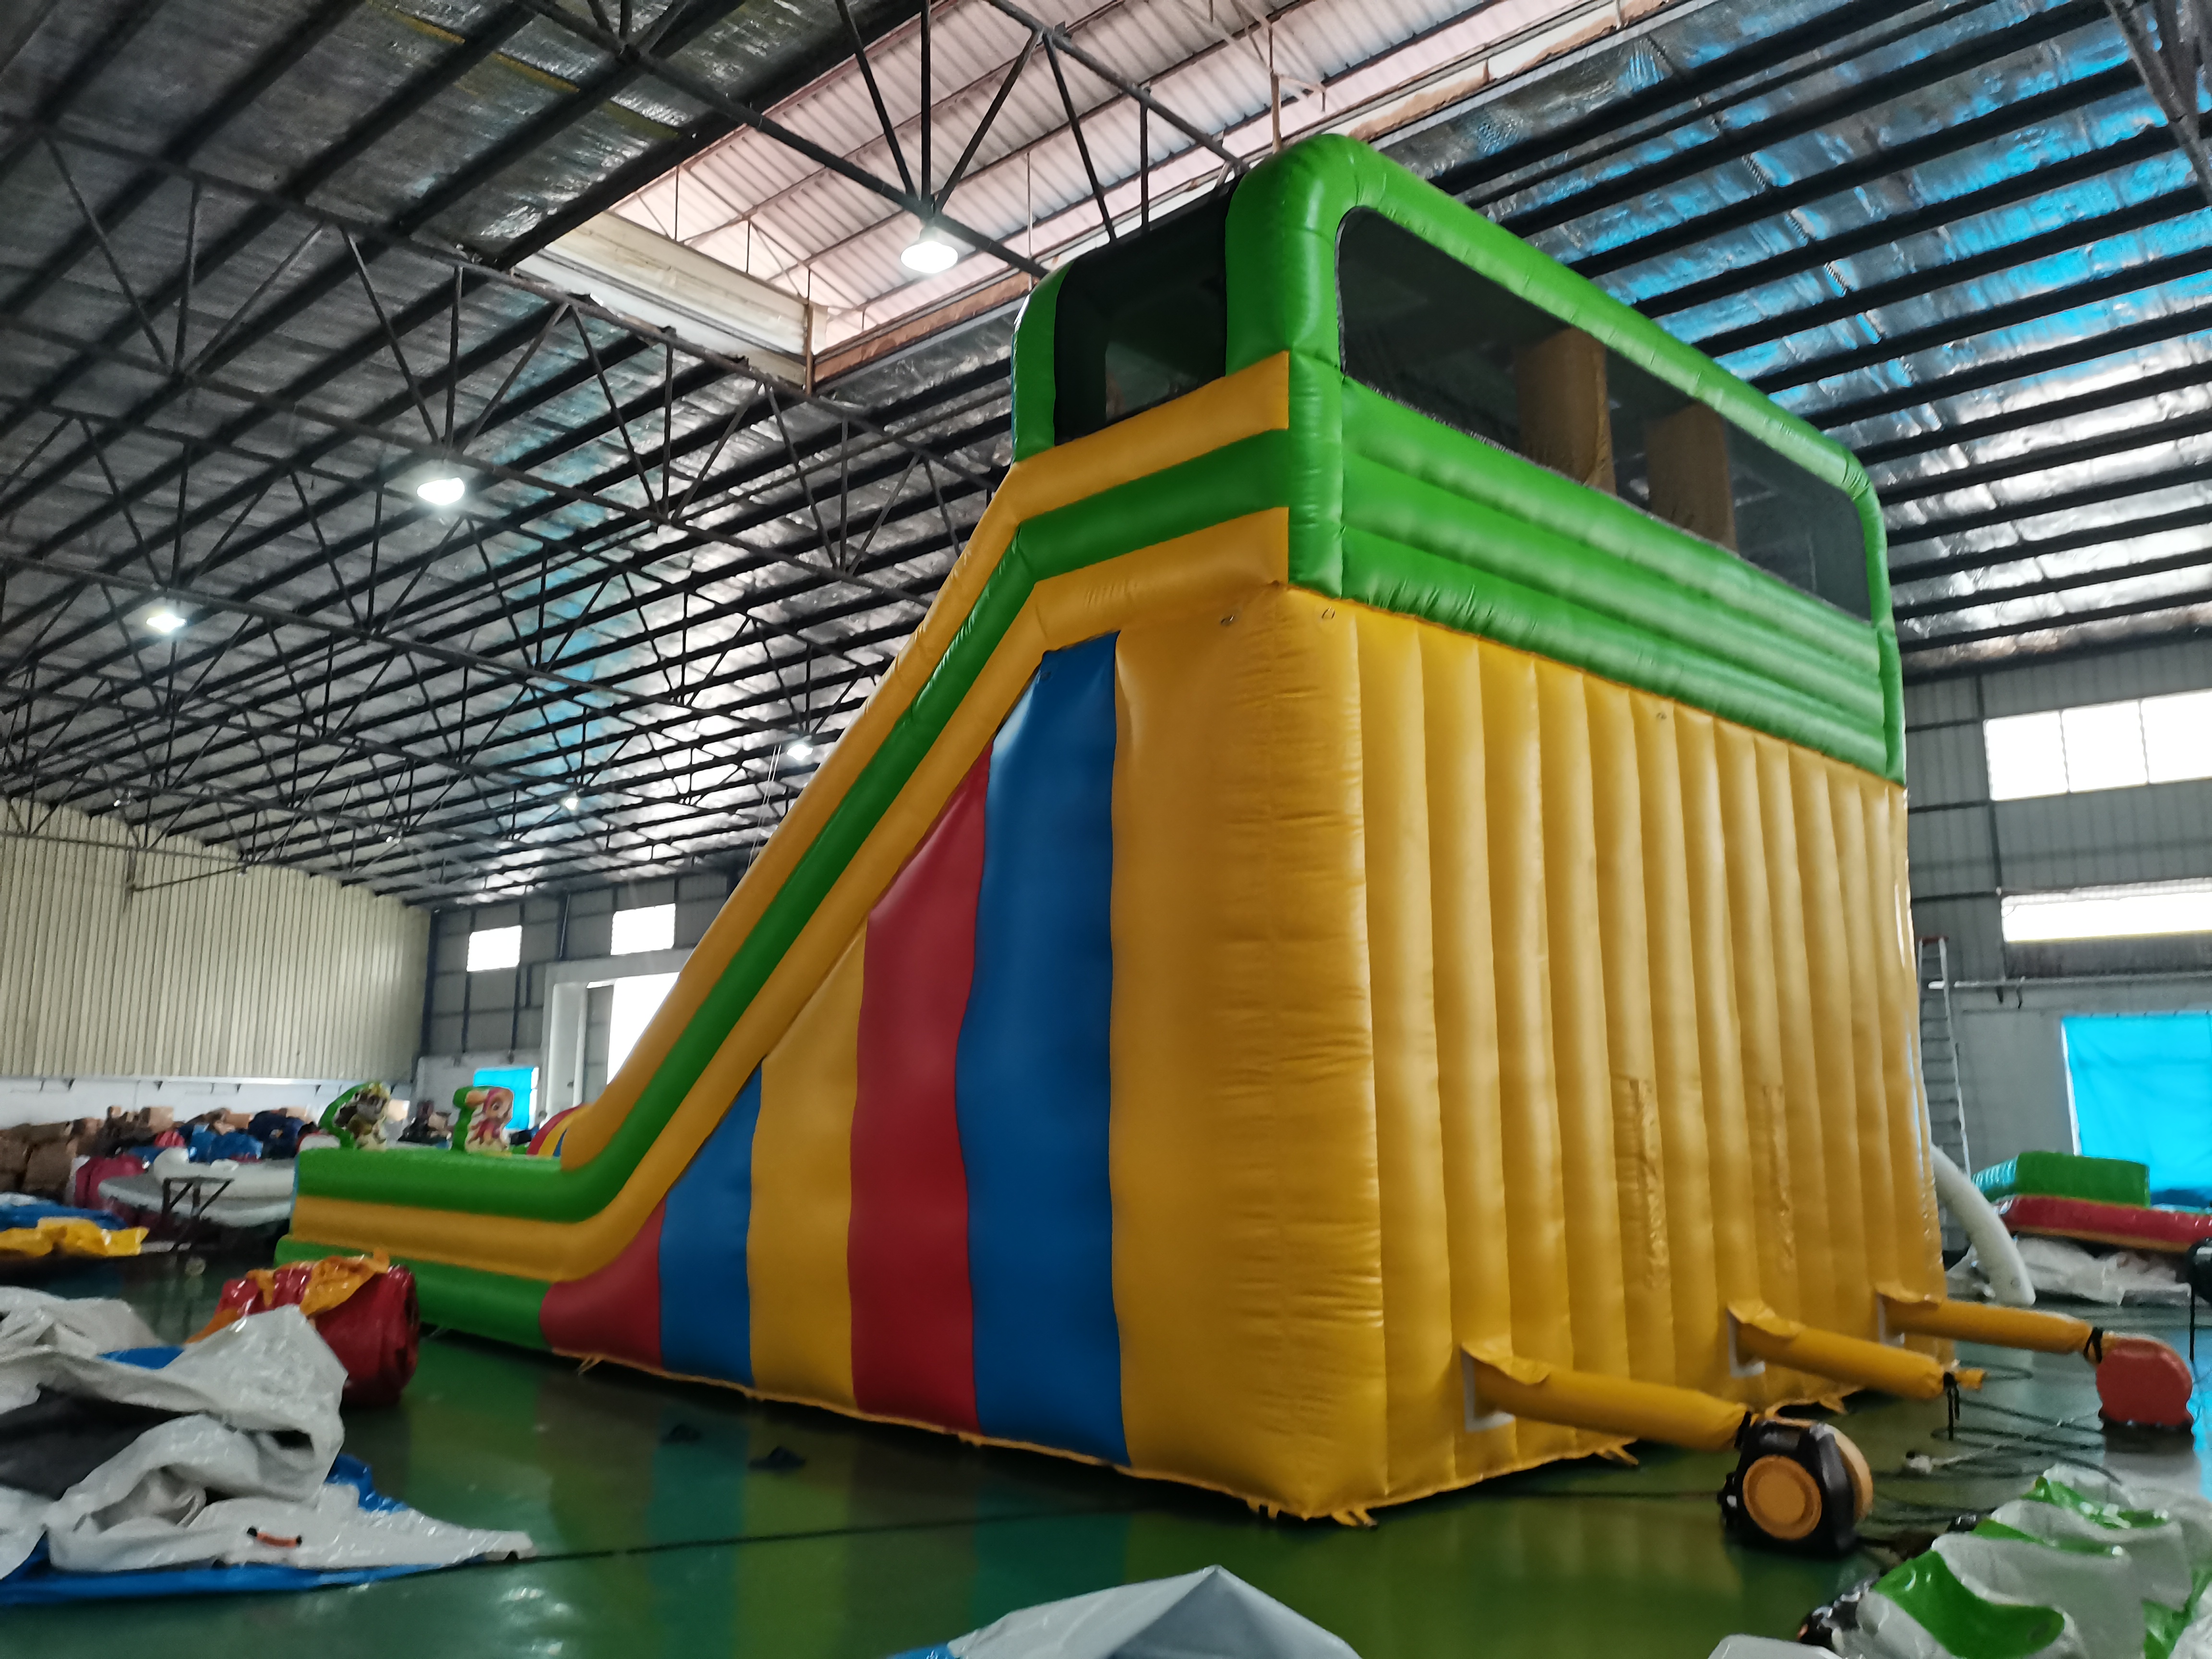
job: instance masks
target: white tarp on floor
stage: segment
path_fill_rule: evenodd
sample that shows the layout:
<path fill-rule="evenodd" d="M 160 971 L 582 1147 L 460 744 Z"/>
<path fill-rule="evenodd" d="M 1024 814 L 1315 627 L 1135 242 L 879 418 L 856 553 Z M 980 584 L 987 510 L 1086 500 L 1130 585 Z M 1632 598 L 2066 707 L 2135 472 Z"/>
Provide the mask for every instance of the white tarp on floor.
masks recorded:
<path fill-rule="evenodd" d="M 44 1394 L 173 1412 L 55 1498 L 0 1486 L 0 1578 L 23 1565 L 44 1538 L 56 1570 L 91 1573 L 198 1565 L 274 1565 L 313 1570 L 453 1564 L 479 1557 L 529 1555 L 528 1535 L 450 1526 L 409 1510 L 362 1510 L 354 1487 L 328 1480 L 344 1438 L 338 1406 L 345 1370 L 303 1315 L 290 1306 L 244 1319 L 155 1367 L 103 1355 L 159 1346 L 160 1339 L 122 1302 L 66 1299 L 29 1290 L 0 1286 L 0 1413 L 33 1405 Z"/>

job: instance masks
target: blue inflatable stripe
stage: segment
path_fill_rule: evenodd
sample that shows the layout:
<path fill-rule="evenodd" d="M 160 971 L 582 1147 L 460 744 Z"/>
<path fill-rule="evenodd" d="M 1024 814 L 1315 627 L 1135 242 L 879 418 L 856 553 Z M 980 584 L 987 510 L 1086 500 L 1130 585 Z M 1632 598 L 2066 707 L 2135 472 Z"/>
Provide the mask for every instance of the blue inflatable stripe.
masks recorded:
<path fill-rule="evenodd" d="M 725 1115 L 668 1194 L 660 1237 L 661 1366 L 672 1373 L 751 1384 L 747 1249 L 752 1184 L 752 1144 L 761 1108 L 762 1076 L 757 1067 Z"/>
<path fill-rule="evenodd" d="M 986 848 L 977 915 L 974 977 L 960 1036 L 956 1078 L 960 1137 L 968 1185 L 977 1417 L 984 1433 L 1126 1462 L 1118 1329 L 1113 1298 L 1113 1229 L 1109 1154 L 1113 772 L 1115 750 L 1115 635 L 1048 654 L 994 743 L 987 799 Z"/>

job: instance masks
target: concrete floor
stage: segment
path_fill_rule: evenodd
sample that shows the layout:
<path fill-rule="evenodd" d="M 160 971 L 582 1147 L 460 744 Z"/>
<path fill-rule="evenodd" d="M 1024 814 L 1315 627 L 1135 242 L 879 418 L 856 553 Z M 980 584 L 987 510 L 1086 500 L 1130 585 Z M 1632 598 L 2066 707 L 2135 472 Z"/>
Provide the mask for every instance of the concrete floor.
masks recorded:
<path fill-rule="evenodd" d="M 530 1532 L 538 1559 L 306 1595 L 220 1597 L 8 1612 L 3 1648 L 43 1659 L 111 1659 L 118 1652 L 403 1659 L 419 1654 L 873 1659 L 951 1637 L 1023 1605 L 1219 1563 L 1342 1636 L 1365 1658 L 1702 1659 L 1727 1632 L 1790 1635 L 1807 1609 L 1881 1568 L 1876 1554 L 1817 1564 L 1747 1551 L 1723 1540 L 1712 1501 L 1728 1460 L 1651 1448 L 1636 1469 L 1592 1462 L 1555 1468 L 1382 1513 L 1373 1531 L 1261 1521 L 1232 1501 L 1044 1457 L 985 1449 L 604 1367 L 580 1376 L 574 1364 L 460 1337 L 426 1340 L 418 1376 L 400 1407 L 350 1417 L 348 1449 L 372 1464 L 380 1487 L 442 1519 Z M 2100 1432 L 2088 1368 L 2080 1360 L 1981 1353 L 1996 1373 L 1947 1441 L 1941 1408 L 1882 1400 L 1855 1405 L 1845 1425 L 1870 1456 L 1881 1495 L 1870 1535 L 1931 1530 L 1952 1513 L 2001 1502 L 2063 1455 L 2197 1489 L 2205 1467 L 2186 1439 Z M 221 1281 L 147 1263 L 74 1269 L 47 1285 L 69 1295 L 125 1295 L 172 1340 L 199 1324 Z M 1965 1461 L 1919 1474 L 1904 1467 L 1911 1451 Z M 2124 1322 L 2180 1338 L 2178 1316 Z"/>

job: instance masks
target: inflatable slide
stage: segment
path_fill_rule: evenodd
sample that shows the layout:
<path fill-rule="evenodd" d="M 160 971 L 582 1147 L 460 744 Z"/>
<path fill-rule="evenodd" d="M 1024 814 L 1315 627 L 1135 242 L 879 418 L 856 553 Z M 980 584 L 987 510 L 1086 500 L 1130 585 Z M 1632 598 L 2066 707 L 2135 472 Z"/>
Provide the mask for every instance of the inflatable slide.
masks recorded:
<path fill-rule="evenodd" d="M 1808 1537 L 1861 1486 L 1836 1440 L 1754 1420 L 1759 1408 L 1869 1384 L 1930 1398 L 1945 1387 L 1948 1334 L 2078 1346 L 2086 1327 L 1944 1304 L 1906 899 L 1899 668 L 1877 503 L 1852 457 L 1593 287 L 1360 145 L 1329 137 L 1297 145 L 1200 205 L 1070 263 L 1036 290 L 1015 342 L 1014 464 L 923 625 L 738 886 L 620 1073 L 543 1158 L 489 1159 L 419 1150 L 305 1156 L 289 1255 L 385 1249 L 415 1268 L 429 1322 L 1220 1488 L 1273 1511 L 1342 1516 L 1642 1436 L 1747 1449 L 1738 1505 L 1775 1537 Z"/>

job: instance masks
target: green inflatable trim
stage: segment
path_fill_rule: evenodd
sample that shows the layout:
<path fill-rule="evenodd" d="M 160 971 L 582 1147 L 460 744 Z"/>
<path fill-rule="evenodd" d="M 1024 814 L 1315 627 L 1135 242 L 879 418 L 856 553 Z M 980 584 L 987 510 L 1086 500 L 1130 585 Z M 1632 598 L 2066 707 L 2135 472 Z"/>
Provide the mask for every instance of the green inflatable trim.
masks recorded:
<path fill-rule="evenodd" d="M 2046 1503 L 2075 1514 L 2098 1525 L 2116 1531 L 2153 1529 L 2167 1524 L 2170 1516 L 2158 1510 L 2129 1510 L 2089 1498 L 2076 1490 L 2046 1475 L 2039 1476 L 2026 1496 L 2027 1500 Z"/>
<path fill-rule="evenodd" d="M 408 1258 L 394 1258 L 410 1269 L 416 1279 L 421 1316 L 425 1325 L 451 1327 L 524 1346 L 541 1348 L 547 1346 L 539 1325 L 539 1312 L 547 1288 L 544 1284 L 485 1272 Z M 279 1265 L 356 1252 L 305 1242 L 288 1236 L 278 1242 L 275 1257 Z"/>
<path fill-rule="evenodd" d="M 1291 501 L 1291 581 L 1346 598 L 1345 453 L 1370 449 L 1385 419 L 1401 428 L 1407 451 L 1439 465 L 1474 446 L 1421 416 L 1380 416 L 1373 406 L 1388 401 L 1344 380 L 1336 307 L 1336 231 L 1348 212 L 1367 207 L 1616 352 L 1851 498 L 1867 541 L 1867 592 L 1875 622 L 1813 616 L 1820 605 L 1735 560 L 1742 586 L 1771 588 L 1766 599 L 1738 599 L 1748 608 L 1770 608 L 1773 629 L 1856 635 L 1846 659 L 1865 662 L 1881 700 L 1879 775 L 1905 780 L 1905 713 L 1880 502 L 1856 458 L 1699 353 L 1476 212 L 1352 139 L 1314 137 L 1264 162 L 1237 185 L 1228 218 L 1228 373 L 1290 351 L 1294 471 L 1302 495 Z M 1463 465 L 1449 488 L 1467 492 L 1466 476 L 1483 476 L 1484 498 L 1528 522 L 1559 529 L 1548 514 L 1573 514 L 1576 533 L 1598 530 L 1607 551 L 1682 580 L 1680 532 L 1560 480 L 1531 481 L 1542 470 L 1501 453 Z"/>
<path fill-rule="evenodd" d="M 2014 1195 L 2048 1195 L 2141 1207 L 2150 1206 L 2148 1165 L 2130 1160 L 2087 1157 L 2033 1150 L 1975 1174 L 1976 1185 L 1991 1201 Z"/>
<path fill-rule="evenodd" d="M 1013 459 L 1018 462 L 1053 447 L 1055 442 L 1054 371 L 1054 338 L 1058 295 L 1067 269 L 1064 265 L 1049 274 L 1030 295 L 1018 320 L 1012 347 L 1012 413 Z"/>
<path fill-rule="evenodd" d="M 1870 626 L 1753 567 L 1741 557 L 1638 509 L 1617 496 L 1587 489 L 1533 461 L 1440 425 L 1354 381 L 1343 386 L 1343 427 L 1348 470 L 1370 463 L 1434 490 L 1440 501 L 1473 501 L 1606 557 L 1589 561 L 1615 580 L 1657 580 L 1679 586 L 1682 599 L 1752 620 L 1801 653 L 1849 672 L 1853 694 L 1863 691 L 1871 711 L 1879 717 L 1878 653 Z"/>
<path fill-rule="evenodd" d="M 1905 767 L 1900 669 L 1879 503 L 1861 465 L 1849 452 L 1585 280 L 1361 143 L 1326 135 L 1300 143 L 1252 171 L 1237 187 L 1227 224 L 1228 373 L 1286 352 L 1291 356 L 1291 580 L 1316 592 L 1373 603 L 1390 591 L 1393 607 L 1454 628 L 1500 597 L 1494 586 L 1425 611 L 1422 583 L 1356 586 L 1350 538 L 1359 529 L 1431 551 L 1444 551 L 1387 524 L 1361 521 L 1379 498 L 1356 483 L 1357 461 L 1373 462 L 1516 519 L 1515 539 L 1546 529 L 1690 590 L 1666 605 L 1666 622 L 1638 604 L 1656 592 L 1617 566 L 1588 592 L 1608 589 L 1614 618 L 1646 626 L 1655 648 L 1644 654 L 1607 652 L 1607 668 L 1576 650 L 1573 632 L 1525 626 L 1515 642 L 1796 741 L 1901 783 Z M 1390 403 L 1342 374 L 1336 283 L 1336 237 L 1346 215 L 1362 207 L 1379 213 L 1715 411 L 1745 434 L 1847 494 L 1862 524 L 1872 622 L 1861 622 L 1671 526 Z M 1691 615 L 1700 622 L 1689 641 L 1829 706 L 1830 720 L 1849 728 L 1820 737 L 1793 714 L 1759 719 L 1758 700 L 1708 703 L 1691 688 L 1711 678 L 1667 664 Z M 1015 455 L 1026 458 L 1051 447 L 1055 275 L 1034 294 L 1016 331 Z"/>
<path fill-rule="evenodd" d="M 1607 678 L 1640 686 L 1796 742 L 1879 775 L 1885 755 L 1879 732 L 1862 733 L 1790 689 L 1761 678 L 1723 659 L 1686 648 L 1662 656 L 1644 633 L 1517 584 L 1458 565 L 1419 550 L 1350 531 L 1346 536 L 1342 597 L 1387 610 L 1427 617 L 1443 624 L 1587 667 Z"/>
<path fill-rule="evenodd" d="M 1960 1581 L 1940 1554 L 1931 1549 L 1911 1559 L 1878 1580 L 1875 1589 L 1902 1608 L 1956 1659 L 2032 1659 L 2059 1638 L 2065 1626 L 2062 1613 L 2041 1606 L 1996 1604 L 1984 1600 Z"/>
<path fill-rule="evenodd" d="M 2099 1556 L 2109 1559 L 2119 1556 L 2122 1553 L 2118 1545 L 2102 1545 L 2085 1540 L 2050 1539 L 1991 1520 L 1985 1520 L 1973 1528 L 1973 1535 L 1983 1538 L 2034 1544 L 2040 1547 L 2058 1550 L 2069 1553 Z"/>
<path fill-rule="evenodd" d="M 2145 1647 L 2146 1659 L 2169 1659 L 2181 1636 L 2198 1615 L 2205 1590 L 2212 1583 L 2212 1566 L 2203 1566 L 2193 1571 L 2191 1595 L 2183 1607 L 2175 1608 L 2146 1599 L 2142 1604 L 2147 1630 Z"/>
<path fill-rule="evenodd" d="M 847 865 L 940 734 L 1038 581 L 1280 504 L 1286 495 L 1287 434 L 1273 431 L 1243 441 L 1027 521 L 1020 529 L 938 665 L 774 897 L 607 1146 L 589 1164 L 546 1176 L 536 1160 L 432 1154 L 319 1156 L 301 1161 L 300 1191 L 315 1196 L 567 1222 L 593 1215 L 614 1198 Z"/>

